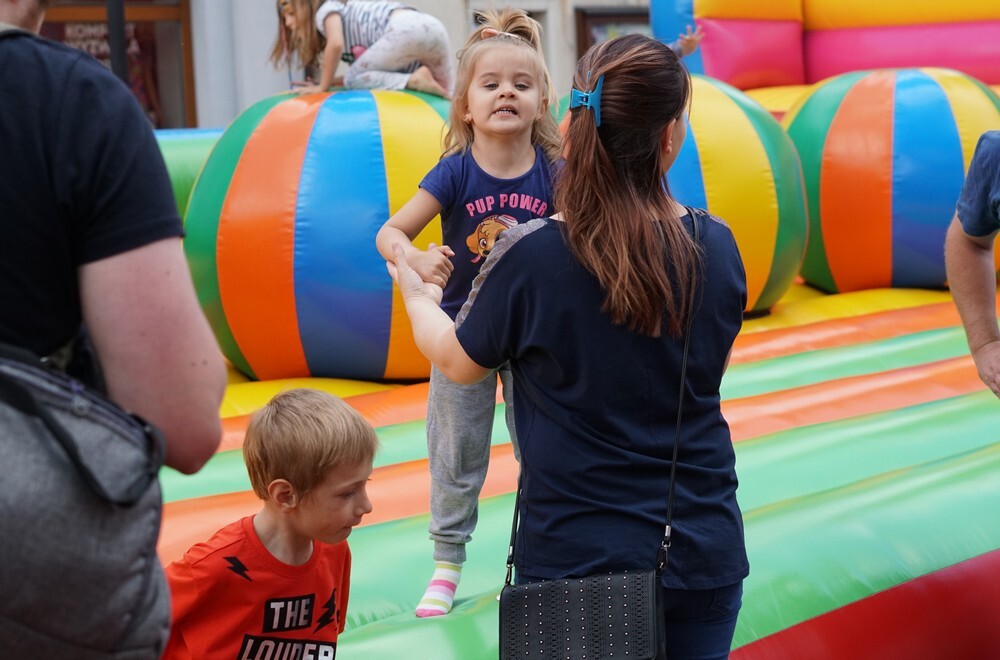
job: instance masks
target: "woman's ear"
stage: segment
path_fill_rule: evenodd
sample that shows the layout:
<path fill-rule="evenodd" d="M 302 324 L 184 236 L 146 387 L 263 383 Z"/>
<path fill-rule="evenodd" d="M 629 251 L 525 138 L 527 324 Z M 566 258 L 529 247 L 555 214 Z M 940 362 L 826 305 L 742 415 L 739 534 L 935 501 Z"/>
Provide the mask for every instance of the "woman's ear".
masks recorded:
<path fill-rule="evenodd" d="M 672 119 L 667 125 L 663 133 L 661 140 L 661 147 L 662 153 L 666 156 L 673 154 L 673 141 L 674 133 L 678 119 Z"/>

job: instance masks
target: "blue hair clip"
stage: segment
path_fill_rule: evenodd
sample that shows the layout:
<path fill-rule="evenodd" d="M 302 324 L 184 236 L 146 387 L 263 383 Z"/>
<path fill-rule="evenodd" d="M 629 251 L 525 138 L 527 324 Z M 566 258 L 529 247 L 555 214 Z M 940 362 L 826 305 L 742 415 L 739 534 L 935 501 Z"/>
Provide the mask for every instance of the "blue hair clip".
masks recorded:
<path fill-rule="evenodd" d="M 593 90 L 586 92 L 582 92 L 574 88 L 571 91 L 571 95 L 569 108 L 572 109 L 579 107 L 583 107 L 589 109 L 593 112 L 596 126 L 599 127 L 601 123 L 600 110 L 601 94 L 604 78 L 603 73 L 597 80 Z M 590 73 L 588 70 L 586 83 L 589 87 Z"/>

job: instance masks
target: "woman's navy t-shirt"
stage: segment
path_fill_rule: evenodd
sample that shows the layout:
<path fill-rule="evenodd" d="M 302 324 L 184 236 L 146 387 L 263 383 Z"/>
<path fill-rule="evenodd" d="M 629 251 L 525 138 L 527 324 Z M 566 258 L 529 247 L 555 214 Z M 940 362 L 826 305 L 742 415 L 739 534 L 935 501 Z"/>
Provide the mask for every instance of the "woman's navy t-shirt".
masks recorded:
<path fill-rule="evenodd" d="M 522 458 L 522 504 L 515 563 L 520 574 L 543 578 L 562 578 L 623 569 L 653 567 L 665 524 L 670 463 L 675 430 L 683 338 L 641 336 L 613 323 L 601 310 L 604 294 L 596 278 L 579 264 L 567 248 L 559 222 L 540 218 L 506 232 L 484 266 L 458 319 L 457 337 L 468 355 L 484 368 L 510 362 L 515 380 L 515 415 Z M 672 588 L 707 589 L 739 582 L 749 571 L 736 492 L 735 456 L 727 423 L 721 414 L 719 389 L 729 351 L 740 328 L 746 300 L 745 272 L 732 233 L 723 222 L 699 211 L 696 215 L 704 254 L 691 336 L 677 474 L 672 545 L 663 584 Z M 692 217 L 681 218 L 690 232 Z"/>

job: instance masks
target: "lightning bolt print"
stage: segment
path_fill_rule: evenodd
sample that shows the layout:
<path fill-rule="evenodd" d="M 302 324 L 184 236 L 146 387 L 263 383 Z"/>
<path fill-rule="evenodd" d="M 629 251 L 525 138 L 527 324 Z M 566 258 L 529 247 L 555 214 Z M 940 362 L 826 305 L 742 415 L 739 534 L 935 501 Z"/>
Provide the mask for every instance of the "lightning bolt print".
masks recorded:
<path fill-rule="evenodd" d="M 333 622 L 339 622 L 339 614 L 336 603 L 337 590 L 334 588 L 329 599 L 323 604 L 324 611 L 317 621 L 317 626 L 313 632 L 316 632 Z"/>
<path fill-rule="evenodd" d="M 232 556 L 228 557 L 224 557 L 225 561 L 231 565 L 227 568 L 239 576 L 249 581 L 254 581 L 249 577 L 247 568 L 236 556 Z"/>

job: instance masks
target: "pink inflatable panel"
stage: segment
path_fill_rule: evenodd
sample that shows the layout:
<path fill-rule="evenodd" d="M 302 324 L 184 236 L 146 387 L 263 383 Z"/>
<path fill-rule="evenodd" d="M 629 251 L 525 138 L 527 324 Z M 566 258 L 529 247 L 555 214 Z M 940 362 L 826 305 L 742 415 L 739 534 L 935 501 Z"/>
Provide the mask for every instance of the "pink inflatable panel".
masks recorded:
<path fill-rule="evenodd" d="M 843 29 L 805 32 L 805 79 L 811 83 L 849 71 L 882 68 L 942 67 L 955 69 L 989 84 L 1000 84 L 1000 21 L 977 22 Z"/>
<path fill-rule="evenodd" d="M 741 89 L 801 84 L 805 82 L 802 52 L 802 24 L 796 21 L 746 20 L 724 19 L 697 19 L 705 34 L 700 46 L 705 74 Z"/>

